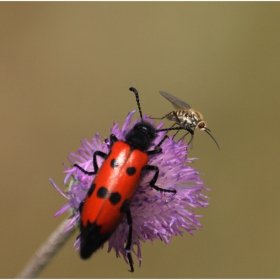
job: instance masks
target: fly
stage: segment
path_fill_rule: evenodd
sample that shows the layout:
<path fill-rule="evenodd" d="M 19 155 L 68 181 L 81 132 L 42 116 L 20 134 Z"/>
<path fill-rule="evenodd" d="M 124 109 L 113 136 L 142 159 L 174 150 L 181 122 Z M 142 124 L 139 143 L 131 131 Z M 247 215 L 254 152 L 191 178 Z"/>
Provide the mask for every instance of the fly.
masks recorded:
<path fill-rule="evenodd" d="M 191 139 L 189 143 L 189 145 L 192 141 L 194 136 L 194 130 L 196 129 L 204 131 L 213 139 L 219 149 L 221 149 L 220 148 L 217 142 L 210 132 L 210 129 L 206 127 L 206 123 L 203 119 L 203 117 L 201 113 L 191 108 L 191 106 L 174 96 L 168 93 L 161 91 L 160 90 L 160 94 L 164 97 L 170 102 L 171 102 L 173 106 L 176 110 L 173 111 L 169 113 L 163 117 L 158 119 L 162 119 L 166 118 L 174 122 L 175 123 L 171 126 L 177 125 L 184 129 L 188 131 L 183 137 L 187 135 L 189 132 L 191 135 Z M 178 130 L 177 132 L 174 136 L 178 133 Z"/>

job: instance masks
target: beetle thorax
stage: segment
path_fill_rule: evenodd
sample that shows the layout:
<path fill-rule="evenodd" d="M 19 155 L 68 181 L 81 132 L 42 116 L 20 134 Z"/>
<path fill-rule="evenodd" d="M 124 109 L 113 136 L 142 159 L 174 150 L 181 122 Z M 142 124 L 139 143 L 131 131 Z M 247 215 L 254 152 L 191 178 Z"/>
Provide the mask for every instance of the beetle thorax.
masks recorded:
<path fill-rule="evenodd" d="M 155 139 L 157 135 L 155 127 L 154 127 L 149 123 L 145 121 L 140 121 L 142 122 L 137 123 L 127 134 L 125 137 L 126 142 L 133 148 L 135 148 L 145 152 L 146 151 L 148 150 L 151 145 L 153 140 Z"/>

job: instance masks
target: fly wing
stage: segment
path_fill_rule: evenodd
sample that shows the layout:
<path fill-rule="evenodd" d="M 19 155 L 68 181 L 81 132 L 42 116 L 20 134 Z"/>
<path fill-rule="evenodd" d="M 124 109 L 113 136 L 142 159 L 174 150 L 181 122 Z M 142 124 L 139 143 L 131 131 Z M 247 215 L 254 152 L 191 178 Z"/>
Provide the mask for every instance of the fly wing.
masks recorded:
<path fill-rule="evenodd" d="M 191 107 L 190 105 L 184 102 L 172 95 L 168 93 L 161 91 L 160 90 L 160 94 L 164 97 L 169 101 L 170 101 L 175 109 L 190 109 Z"/>

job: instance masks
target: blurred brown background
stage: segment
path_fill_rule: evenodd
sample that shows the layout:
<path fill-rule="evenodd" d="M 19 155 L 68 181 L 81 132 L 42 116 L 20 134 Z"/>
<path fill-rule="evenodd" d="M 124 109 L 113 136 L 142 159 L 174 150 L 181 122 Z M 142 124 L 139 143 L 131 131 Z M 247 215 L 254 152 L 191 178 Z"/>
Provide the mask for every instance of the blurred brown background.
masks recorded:
<path fill-rule="evenodd" d="M 280 3 L 138 3 L 0 3 L 0 44 L 1 184 L 1 234 L 0 277 L 15 277 L 40 245 L 67 216 L 53 217 L 54 213 L 67 201 L 54 190 L 48 180 L 51 176 L 63 190 L 62 162 L 66 162 L 70 151 L 76 152 L 83 137 L 91 138 L 98 131 L 103 139 L 109 135 L 109 126 L 116 121 L 122 122 L 130 110 L 137 109 L 135 101 L 128 89 L 132 85 L 139 90 L 143 112 L 149 115 L 162 116 L 172 109 L 171 104 L 159 95 L 158 90 L 170 92 L 202 112 L 214 136 L 222 147 L 219 151 L 207 133 L 197 131 L 190 157 L 200 158 L 193 166 L 205 175 L 201 177 L 212 191 L 207 193 L 211 199 L 209 208 L 195 211 L 205 216 L 200 220 L 204 228 L 193 236 L 175 237 L 168 246 L 158 240 L 153 247 L 148 241 L 142 248 L 143 262 L 141 269 L 136 265 L 134 274 L 130 274 L 123 259 L 116 259 L 114 254 L 100 250 L 88 261 L 82 261 L 73 249 L 73 243 L 78 233 L 71 238 L 39 277 L 48 278 L 151 278 L 155 277 L 182 278 L 280 278 L 280 270 L 279 176 L 280 36 Z"/>

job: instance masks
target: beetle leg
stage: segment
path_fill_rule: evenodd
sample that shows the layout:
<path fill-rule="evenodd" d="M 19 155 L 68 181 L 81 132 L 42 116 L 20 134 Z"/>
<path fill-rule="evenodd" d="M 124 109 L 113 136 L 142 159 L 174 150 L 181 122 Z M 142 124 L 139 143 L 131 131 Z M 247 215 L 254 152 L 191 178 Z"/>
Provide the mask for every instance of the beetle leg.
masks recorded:
<path fill-rule="evenodd" d="M 134 272 L 133 262 L 131 254 L 132 235 L 132 218 L 131 213 L 129 208 L 128 207 L 126 214 L 127 218 L 127 222 L 129 226 L 129 230 L 128 239 L 125 249 L 127 253 L 127 257 L 129 261 L 130 267 L 129 273 L 130 272 Z"/>
<path fill-rule="evenodd" d="M 96 151 L 93 155 L 93 163 L 94 171 L 87 171 L 83 169 L 83 168 L 76 164 L 74 164 L 74 167 L 76 167 L 80 170 L 85 174 L 90 175 L 88 176 L 94 175 L 98 172 L 99 168 L 97 164 L 97 160 L 96 157 L 98 156 L 104 159 L 107 157 L 107 154 L 103 153 L 105 152 L 100 151 Z"/>
<path fill-rule="evenodd" d="M 166 134 L 161 141 L 156 145 L 154 150 L 148 151 L 147 152 L 148 156 L 154 155 L 162 152 L 161 145 L 168 137 Z"/>
<path fill-rule="evenodd" d="M 173 193 L 175 194 L 178 192 L 174 189 L 170 189 L 172 190 L 167 189 L 163 189 L 155 185 L 156 182 L 158 178 L 159 170 L 157 166 L 147 165 L 145 166 L 144 166 L 142 170 L 145 171 L 155 171 L 154 177 L 152 179 L 149 184 L 152 188 L 158 191 L 165 192 Z"/>
<path fill-rule="evenodd" d="M 110 137 L 110 149 L 112 147 L 114 143 L 118 141 L 117 137 L 113 134 L 111 134 Z"/>

